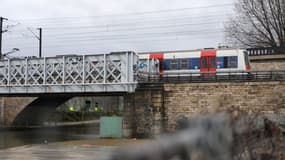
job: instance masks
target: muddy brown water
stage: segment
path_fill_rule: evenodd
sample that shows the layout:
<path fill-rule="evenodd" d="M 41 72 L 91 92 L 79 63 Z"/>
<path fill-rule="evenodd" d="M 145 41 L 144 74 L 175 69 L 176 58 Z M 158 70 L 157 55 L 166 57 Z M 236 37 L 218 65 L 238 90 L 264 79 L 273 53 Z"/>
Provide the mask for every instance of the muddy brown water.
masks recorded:
<path fill-rule="evenodd" d="M 58 127 L 47 127 L 43 128 L 39 127 L 35 128 L 10 128 L 0 129 L 0 149 L 23 146 L 23 145 L 36 144 L 45 144 L 53 142 L 61 142 L 73 140 L 87 140 L 98 139 L 99 137 L 99 126 L 97 125 L 91 125 L 87 126 L 80 126 Z"/>

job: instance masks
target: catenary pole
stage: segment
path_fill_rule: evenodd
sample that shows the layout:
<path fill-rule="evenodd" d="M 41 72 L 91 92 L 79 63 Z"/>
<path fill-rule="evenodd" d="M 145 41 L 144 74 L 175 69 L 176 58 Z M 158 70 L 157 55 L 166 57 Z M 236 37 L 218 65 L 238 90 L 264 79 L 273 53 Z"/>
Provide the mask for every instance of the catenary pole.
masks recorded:
<path fill-rule="evenodd" d="M 3 21 L 5 20 L 9 20 L 6 18 L 0 17 L 0 59 L 1 61 L 3 57 L 2 52 L 2 41 L 3 27 Z"/>
<path fill-rule="evenodd" d="M 42 56 L 42 28 L 39 28 L 39 58 L 43 57 Z"/>

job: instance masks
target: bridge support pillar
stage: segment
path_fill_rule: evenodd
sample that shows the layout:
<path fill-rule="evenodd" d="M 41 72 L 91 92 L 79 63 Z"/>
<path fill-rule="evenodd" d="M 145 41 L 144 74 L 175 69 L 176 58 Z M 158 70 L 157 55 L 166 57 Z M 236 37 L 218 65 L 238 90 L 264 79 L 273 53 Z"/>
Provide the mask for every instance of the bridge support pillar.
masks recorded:
<path fill-rule="evenodd" d="M 4 114 L 5 116 L 4 111 L 4 98 L 2 97 L 0 97 L 0 127 L 3 127 L 4 125 Z"/>
<path fill-rule="evenodd" d="M 125 138 L 129 138 L 134 137 L 135 132 L 134 134 L 135 119 L 134 115 L 135 111 L 134 104 L 134 94 L 126 94 L 124 97 L 124 107 L 123 124 L 123 135 Z"/>
<path fill-rule="evenodd" d="M 163 120 L 165 119 L 164 109 L 163 90 L 142 89 L 137 91 L 133 94 L 129 94 L 125 96 L 125 104 L 124 127 L 124 135 L 128 135 L 132 137 L 154 137 L 159 135 L 163 132 L 164 124 Z"/>
<path fill-rule="evenodd" d="M 0 127 L 11 126 L 14 120 L 23 109 L 29 104 L 37 98 L 38 97 L 0 97 Z"/>

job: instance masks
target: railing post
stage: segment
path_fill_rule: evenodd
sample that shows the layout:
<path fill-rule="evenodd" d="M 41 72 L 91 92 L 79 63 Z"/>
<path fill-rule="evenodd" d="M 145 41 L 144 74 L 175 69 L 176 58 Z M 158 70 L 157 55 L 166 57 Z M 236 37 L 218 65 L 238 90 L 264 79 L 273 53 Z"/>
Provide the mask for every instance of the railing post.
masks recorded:
<path fill-rule="evenodd" d="M 28 60 L 26 57 L 25 62 L 25 80 L 24 85 L 27 85 L 28 77 Z"/>
<path fill-rule="evenodd" d="M 85 70 L 85 55 L 83 55 L 82 66 L 83 64 L 82 69 L 82 84 L 85 84 L 85 78 L 86 77 L 85 73 L 86 75 Z"/>
<path fill-rule="evenodd" d="M 10 62 L 11 64 L 10 59 L 8 59 L 8 74 L 7 85 L 9 86 L 10 85 L 10 81 L 11 77 L 10 78 L 11 74 L 10 71 L 11 73 L 11 66 Z"/>
<path fill-rule="evenodd" d="M 130 81 L 133 82 L 134 82 L 134 61 L 133 63 L 134 59 L 134 53 L 131 52 L 130 55 L 131 53 L 131 78 L 130 80 L 128 76 L 127 82 L 129 83 Z M 127 73 L 129 70 L 129 68 L 127 68 Z"/>
<path fill-rule="evenodd" d="M 46 58 L 45 56 L 43 60 L 44 62 L 43 61 L 44 65 L 43 68 L 44 66 L 43 71 L 43 75 L 44 73 L 43 78 L 44 76 L 43 80 L 43 84 L 46 85 Z"/>
<path fill-rule="evenodd" d="M 63 71 L 62 80 L 62 84 L 65 84 L 65 57 L 64 55 L 62 59 L 63 63 Z"/>
<path fill-rule="evenodd" d="M 103 63 L 104 67 L 103 65 L 103 83 L 106 84 L 106 80 L 107 72 L 106 74 L 107 70 L 106 65 L 107 65 L 106 60 L 106 54 L 104 54 L 103 57 L 104 61 L 103 59 L 104 62 Z"/>

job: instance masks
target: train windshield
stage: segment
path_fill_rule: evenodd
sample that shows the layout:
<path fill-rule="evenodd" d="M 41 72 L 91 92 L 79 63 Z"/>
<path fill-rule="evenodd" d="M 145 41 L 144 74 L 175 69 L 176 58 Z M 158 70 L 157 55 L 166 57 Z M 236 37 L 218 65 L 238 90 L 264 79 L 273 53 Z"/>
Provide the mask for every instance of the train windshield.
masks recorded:
<path fill-rule="evenodd" d="M 247 66 L 251 65 L 249 63 L 248 53 L 245 51 L 244 52 L 245 64 Z"/>

